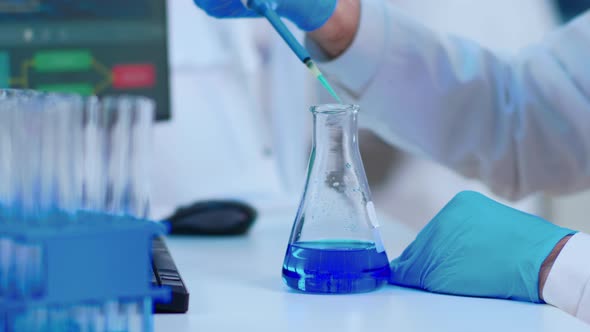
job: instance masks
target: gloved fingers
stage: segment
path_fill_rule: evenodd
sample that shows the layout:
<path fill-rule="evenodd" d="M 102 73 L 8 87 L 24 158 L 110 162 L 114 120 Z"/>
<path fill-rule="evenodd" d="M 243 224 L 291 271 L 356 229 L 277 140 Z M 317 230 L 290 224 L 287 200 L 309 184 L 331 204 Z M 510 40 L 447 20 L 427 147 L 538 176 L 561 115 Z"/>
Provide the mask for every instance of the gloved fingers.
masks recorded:
<path fill-rule="evenodd" d="M 194 0 L 195 4 L 200 8 L 204 10 L 208 15 L 218 18 L 227 18 L 248 17 L 252 17 L 259 16 L 255 12 L 246 8 L 240 0 Z"/>
<path fill-rule="evenodd" d="M 337 4 L 337 0 L 251 0 L 250 4 L 251 8 L 272 8 L 281 16 L 286 18 L 293 22 L 301 29 L 305 31 L 310 31 L 318 29 L 325 24 L 335 11 Z M 218 18 L 233 18 L 256 17 L 261 16 L 254 10 L 248 9 L 244 4 L 245 0 L 194 0 L 195 4 L 202 9 L 209 15 Z"/>
<path fill-rule="evenodd" d="M 412 269 L 413 262 L 407 260 L 403 260 L 399 257 L 390 263 L 390 269 L 391 271 L 389 283 L 405 287 L 419 288 L 419 278 L 416 276 L 415 269 Z"/>
<path fill-rule="evenodd" d="M 277 11 L 281 16 L 283 16 L 287 18 L 298 26 L 302 31 L 312 31 L 318 29 L 324 25 L 335 12 L 338 0 L 283 0 L 278 2 Z"/>
<path fill-rule="evenodd" d="M 451 262 L 460 260 L 463 253 L 462 245 L 468 245 L 473 231 L 477 232 L 474 225 L 478 221 L 474 219 L 472 201 L 480 198 L 481 194 L 467 191 L 458 194 L 421 230 L 414 241 L 407 247 L 399 257 L 390 263 L 391 272 L 390 283 L 408 287 L 419 288 L 434 291 L 436 289 L 429 289 L 429 277 L 435 275 Z M 442 275 L 451 271 L 441 271 Z"/>
<path fill-rule="evenodd" d="M 418 235 L 398 259 L 392 260 L 390 282 L 398 285 L 423 289 L 432 292 L 468 296 L 489 297 L 534 302 L 539 302 L 538 291 L 538 277 L 541 264 L 554 247 L 563 237 L 575 233 L 571 230 L 559 227 L 539 217 L 521 212 L 474 192 L 463 192 L 454 197 Z"/>

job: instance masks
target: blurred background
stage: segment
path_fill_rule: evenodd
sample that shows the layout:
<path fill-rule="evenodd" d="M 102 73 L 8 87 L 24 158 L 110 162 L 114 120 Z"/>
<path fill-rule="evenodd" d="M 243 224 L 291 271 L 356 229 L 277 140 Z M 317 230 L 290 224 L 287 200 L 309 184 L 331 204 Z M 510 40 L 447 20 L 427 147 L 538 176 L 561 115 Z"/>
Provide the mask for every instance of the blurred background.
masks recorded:
<path fill-rule="evenodd" d="M 179 206 L 210 198 L 242 198 L 263 209 L 292 208 L 294 216 L 302 192 L 310 146 L 311 116 L 308 111 L 310 105 L 330 101 L 266 22 L 258 20 L 222 21 L 210 18 L 196 8 L 191 0 L 110 1 L 24 0 L 0 0 L 0 24 L 9 24 L 16 32 L 0 36 L 0 87 L 23 87 L 27 81 L 28 42 L 45 51 L 51 49 L 55 37 L 68 41 L 70 36 L 60 28 L 68 17 L 58 15 L 64 5 L 78 17 L 90 19 L 108 18 L 95 28 L 102 32 L 96 34 L 91 54 L 69 54 L 72 59 L 88 58 L 95 74 L 96 85 L 69 86 L 50 84 L 39 77 L 39 86 L 54 90 L 69 89 L 83 93 L 108 92 L 118 89 L 147 95 L 155 99 L 159 107 L 154 143 L 156 157 L 153 178 L 153 214 L 157 217 L 167 215 Z M 485 1 L 459 0 L 387 0 L 439 33 L 450 33 L 470 38 L 507 56 L 517 53 L 590 6 L 590 0 L 507 0 Z M 420 229 L 459 191 L 469 189 L 491 194 L 479 182 L 465 179 L 442 167 L 426 160 L 418 159 L 384 143 L 370 132 L 362 131 L 360 142 L 364 163 L 378 209 L 390 219 L 402 222 L 415 229 Z M 566 226 L 589 231 L 590 224 L 585 221 L 590 200 L 590 193 L 582 193 L 569 197 L 550 197 L 542 194 L 509 204 Z M 127 35 L 143 39 L 142 43 L 128 44 L 124 33 L 109 26 L 108 19 L 113 19 L 110 8 L 117 8 L 117 19 L 126 18 Z M 106 68 L 113 68 L 114 86 L 101 85 L 101 72 Z M 43 8 L 43 17 L 30 14 L 31 8 Z M 125 10 L 125 6 L 146 7 L 143 11 Z M 109 45 L 116 38 L 127 44 Z M 136 54 L 147 59 L 130 61 Z"/>

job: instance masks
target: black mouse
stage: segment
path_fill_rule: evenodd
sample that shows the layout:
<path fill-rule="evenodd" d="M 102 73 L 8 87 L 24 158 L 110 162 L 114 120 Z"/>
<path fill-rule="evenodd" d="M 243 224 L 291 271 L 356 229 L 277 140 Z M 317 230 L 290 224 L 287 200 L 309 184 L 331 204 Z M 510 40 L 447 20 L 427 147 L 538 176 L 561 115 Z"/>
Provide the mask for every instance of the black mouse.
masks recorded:
<path fill-rule="evenodd" d="M 201 201 L 188 206 L 181 207 L 171 216 L 165 219 L 170 225 L 170 234 L 177 235 L 215 235 L 219 236 L 228 235 L 241 235 L 247 233 L 257 217 L 257 212 L 253 207 L 244 202 L 229 200 L 217 200 L 215 201 Z"/>

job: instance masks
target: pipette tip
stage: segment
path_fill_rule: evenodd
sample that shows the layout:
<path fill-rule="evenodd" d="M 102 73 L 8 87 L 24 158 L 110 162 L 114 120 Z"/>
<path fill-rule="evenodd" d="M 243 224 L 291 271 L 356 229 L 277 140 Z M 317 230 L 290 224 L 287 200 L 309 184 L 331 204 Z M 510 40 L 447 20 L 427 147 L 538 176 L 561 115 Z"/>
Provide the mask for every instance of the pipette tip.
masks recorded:
<path fill-rule="evenodd" d="M 310 59 L 308 59 L 305 63 L 308 68 L 316 78 L 317 78 L 330 94 L 330 95 L 338 101 L 338 103 L 342 104 L 342 100 L 341 99 L 336 92 L 332 87 L 314 62 Z"/>

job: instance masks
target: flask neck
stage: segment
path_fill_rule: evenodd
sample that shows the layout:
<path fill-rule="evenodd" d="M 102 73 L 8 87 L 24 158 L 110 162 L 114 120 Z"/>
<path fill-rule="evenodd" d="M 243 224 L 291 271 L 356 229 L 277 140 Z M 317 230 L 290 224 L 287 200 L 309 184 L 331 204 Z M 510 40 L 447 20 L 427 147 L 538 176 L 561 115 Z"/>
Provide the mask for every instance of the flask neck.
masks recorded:
<path fill-rule="evenodd" d="M 358 150 L 358 123 L 357 118 L 358 110 L 354 108 L 336 112 L 324 112 L 314 113 L 314 127 L 313 146 L 317 153 L 321 155 L 346 155 L 355 154 Z"/>

